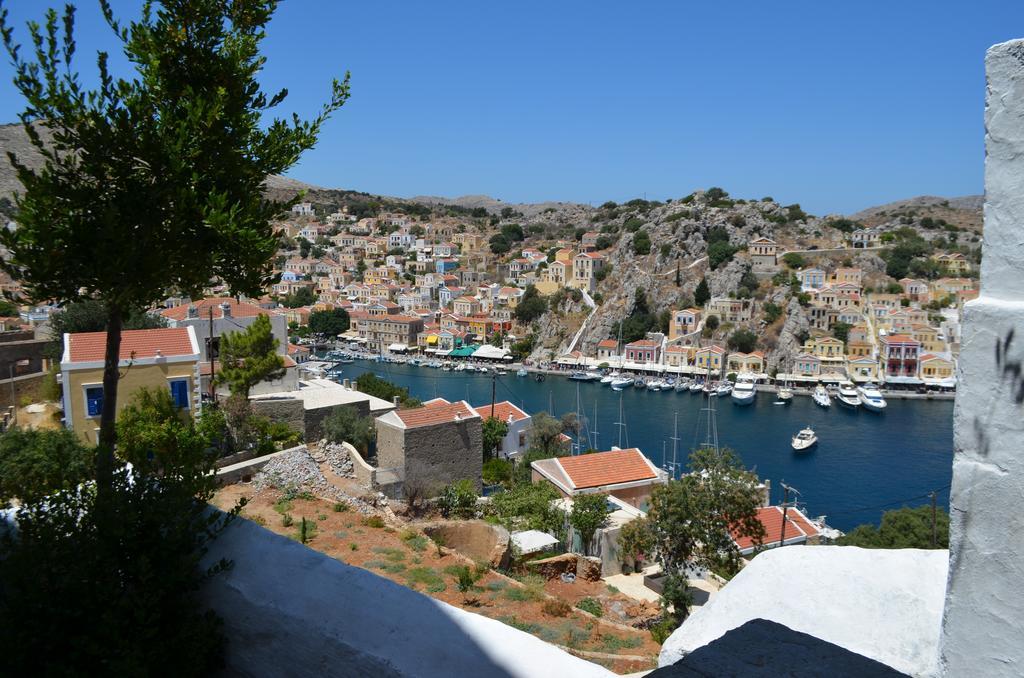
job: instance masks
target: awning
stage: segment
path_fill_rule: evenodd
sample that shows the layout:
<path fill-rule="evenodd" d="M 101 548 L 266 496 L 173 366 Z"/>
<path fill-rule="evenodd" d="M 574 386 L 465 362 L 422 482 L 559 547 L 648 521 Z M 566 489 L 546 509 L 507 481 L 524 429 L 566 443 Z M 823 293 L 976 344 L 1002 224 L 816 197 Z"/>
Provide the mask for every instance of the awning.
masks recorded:
<path fill-rule="evenodd" d="M 511 534 L 511 540 L 516 550 L 520 555 L 524 555 L 541 551 L 560 543 L 558 539 L 544 532 L 537 530 L 529 530 L 525 531 L 515 532 Z"/>
<path fill-rule="evenodd" d="M 389 345 L 388 350 L 391 352 L 405 353 L 408 349 L 408 346 L 403 343 L 396 343 Z"/>
<path fill-rule="evenodd" d="M 452 357 L 469 357 L 473 355 L 477 347 L 473 345 L 468 346 L 463 346 L 453 350 L 448 354 Z"/>
<path fill-rule="evenodd" d="M 903 376 L 886 376 L 883 381 L 888 384 L 922 385 L 924 382 L 915 377 Z"/>
<path fill-rule="evenodd" d="M 436 345 L 438 342 L 438 337 L 435 335 L 429 335 L 426 339 L 427 346 L 428 345 Z"/>
<path fill-rule="evenodd" d="M 497 360 L 502 359 L 509 355 L 509 351 L 505 349 L 490 345 L 484 345 L 480 347 L 473 353 L 473 357 L 477 359 L 482 359 Z"/>

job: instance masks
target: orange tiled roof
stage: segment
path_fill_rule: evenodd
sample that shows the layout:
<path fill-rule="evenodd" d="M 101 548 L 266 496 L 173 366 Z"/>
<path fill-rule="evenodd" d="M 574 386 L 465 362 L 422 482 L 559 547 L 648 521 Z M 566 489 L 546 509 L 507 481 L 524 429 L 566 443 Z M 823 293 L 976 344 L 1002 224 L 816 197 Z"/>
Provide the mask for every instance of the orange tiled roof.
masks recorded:
<path fill-rule="evenodd" d="M 396 415 L 400 418 L 407 428 L 421 427 L 453 422 L 457 416 L 462 419 L 477 418 L 478 414 L 461 401 L 453 403 L 431 401 L 422 407 L 396 411 Z"/>
<path fill-rule="evenodd" d="M 598 342 L 597 347 L 600 348 L 617 348 L 617 340 L 607 339 Z"/>
<path fill-rule="evenodd" d="M 193 355 L 193 349 L 189 334 L 188 328 L 159 328 L 143 330 L 127 330 L 122 332 L 119 359 L 126 360 L 133 358 L 154 358 L 159 350 L 163 357 Z M 104 361 L 106 332 L 72 333 L 69 338 L 70 358 L 71 362 L 83 362 Z"/>
<path fill-rule="evenodd" d="M 510 418 L 512 422 L 517 422 L 529 418 L 529 415 L 509 401 L 502 401 L 494 404 L 493 409 L 493 417 L 503 422 L 508 422 Z M 492 408 L 490 404 L 485 404 L 472 408 L 483 418 L 490 418 L 492 415 Z"/>
<path fill-rule="evenodd" d="M 211 297 L 192 302 L 196 308 L 200 318 L 208 319 L 209 309 L 213 308 L 213 317 L 219 319 L 224 316 L 220 304 L 229 303 L 231 317 L 250 317 L 267 314 L 267 310 L 254 304 L 238 301 L 230 297 Z M 189 304 L 184 304 L 161 311 L 161 315 L 166 318 L 179 321 L 187 319 Z"/>
<path fill-rule="evenodd" d="M 647 347 L 655 348 L 659 346 L 658 343 L 651 340 L 638 340 L 627 344 L 627 347 L 638 347 L 649 348 Z"/>
<path fill-rule="evenodd" d="M 556 460 L 576 489 L 583 489 L 657 478 L 656 474 L 639 449 L 631 448 L 570 457 L 563 457 Z"/>
<path fill-rule="evenodd" d="M 777 506 L 771 506 L 758 509 L 757 517 L 765 529 L 765 535 L 761 543 L 766 544 L 778 543 L 782 537 L 782 528 L 783 510 Z M 786 513 L 786 527 L 785 536 L 787 540 L 799 537 L 808 537 L 817 535 L 820 531 L 808 521 L 798 509 L 790 508 Z M 755 542 L 748 537 L 737 537 L 734 529 L 733 534 L 734 540 L 741 550 L 753 547 Z"/>

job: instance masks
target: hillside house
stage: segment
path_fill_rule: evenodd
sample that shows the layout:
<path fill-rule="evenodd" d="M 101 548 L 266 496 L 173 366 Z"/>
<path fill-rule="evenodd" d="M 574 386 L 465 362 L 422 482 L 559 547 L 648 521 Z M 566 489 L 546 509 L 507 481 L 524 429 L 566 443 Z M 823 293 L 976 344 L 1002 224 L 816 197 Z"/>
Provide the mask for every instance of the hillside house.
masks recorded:
<path fill-rule="evenodd" d="M 909 383 L 917 380 L 919 358 L 921 351 L 921 344 L 910 336 L 901 334 L 880 336 L 880 357 L 883 368 L 882 372 L 887 382 L 891 381 L 897 383 L 904 381 Z"/>
<path fill-rule="evenodd" d="M 475 406 L 474 410 L 485 421 L 493 416 L 507 425 L 508 430 L 499 447 L 495 452 L 497 457 L 503 459 L 516 459 L 527 451 L 529 431 L 532 425 L 532 417 L 509 401 L 502 401 L 498 403 Z"/>
<path fill-rule="evenodd" d="M 120 378 L 117 403 L 119 411 L 131 403 L 135 393 L 144 388 L 168 390 L 176 406 L 193 416 L 200 408 L 199 379 L 200 348 L 194 327 L 181 327 L 123 331 L 120 349 Z M 63 334 L 63 353 L 61 361 L 61 375 L 65 427 L 72 429 L 84 443 L 91 445 L 98 443 L 99 421 L 103 405 L 103 373 L 106 338 L 106 332 Z"/>
<path fill-rule="evenodd" d="M 445 485 L 467 478 L 479 492 L 482 488 L 482 417 L 464 401 L 450 402 L 443 399 L 434 399 L 417 408 L 395 410 L 376 419 L 378 468 L 392 473 L 406 485 L 415 486 L 431 495 L 437 494 Z"/>
<path fill-rule="evenodd" d="M 659 362 L 660 343 L 647 339 L 643 339 L 626 344 L 624 350 L 625 359 L 630 362 L 646 364 L 647 363 L 655 364 Z"/>
<path fill-rule="evenodd" d="M 719 317 L 720 322 L 737 323 L 750 321 L 754 311 L 754 302 L 750 299 L 733 299 L 725 297 L 718 297 L 709 301 L 706 307 L 706 316 L 710 316 L 714 315 Z"/>
<path fill-rule="evenodd" d="M 747 536 L 739 536 L 738 530 L 733 530 L 733 540 L 738 547 L 741 555 L 748 556 L 763 549 L 794 545 L 812 545 L 820 543 L 822 530 L 809 520 L 798 508 L 790 507 L 784 510 L 779 506 L 770 506 L 757 509 L 757 519 L 764 527 L 764 536 L 759 545 Z"/>
<path fill-rule="evenodd" d="M 628 448 L 568 457 L 559 457 L 531 462 L 533 482 L 550 482 L 565 498 L 583 494 L 608 494 L 642 511 L 646 511 L 651 492 L 657 485 L 667 483 L 667 473 L 658 468 L 637 448 Z"/>
<path fill-rule="evenodd" d="M 760 237 L 748 243 L 748 252 L 751 262 L 751 270 L 756 274 L 773 274 L 778 270 L 777 257 L 777 245 L 775 241 L 764 237 Z"/>
<path fill-rule="evenodd" d="M 618 352 L 618 341 L 611 339 L 599 341 L 596 347 L 597 359 L 602 362 L 615 360 L 619 357 Z"/>
<path fill-rule="evenodd" d="M 827 281 L 827 274 L 824 270 L 817 268 L 810 268 L 798 270 L 795 275 L 800 282 L 801 290 L 805 292 L 818 289 L 824 287 Z"/>
<path fill-rule="evenodd" d="M 678 338 L 691 334 L 697 331 L 700 326 L 702 311 L 696 308 L 691 307 L 686 309 L 676 310 L 672 312 L 669 325 L 669 341 L 673 341 Z"/>
<path fill-rule="evenodd" d="M 706 375 L 710 369 L 712 377 L 718 376 L 724 364 L 726 352 L 722 347 L 715 345 L 698 348 L 695 353 L 695 362 L 698 373 Z"/>

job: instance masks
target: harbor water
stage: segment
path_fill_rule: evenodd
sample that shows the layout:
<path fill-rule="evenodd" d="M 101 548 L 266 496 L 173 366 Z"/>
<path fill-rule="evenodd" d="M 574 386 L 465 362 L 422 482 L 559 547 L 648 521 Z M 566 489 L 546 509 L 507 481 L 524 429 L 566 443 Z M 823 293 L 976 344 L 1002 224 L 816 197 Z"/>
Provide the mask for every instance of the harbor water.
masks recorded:
<path fill-rule="evenodd" d="M 737 451 L 746 466 L 771 483 L 773 504 L 782 501 L 782 481 L 799 491 L 798 505 L 811 516 L 826 515 L 829 525 L 847 531 L 862 523 L 877 523 L 885 510 L 929 503 L 928 493 L 935 489 L 939 506 L 946 507 L 952 471 L 952 400 L 889 400 L 885 413 L 843 409 L 835 400 L 828 410 L 816 406 L 808 395 L 796 395 L 790 405 L 775 405 L 775 394 L 759 392 L 753 405 L 738 407 L 729 396 L 714 399 L 719 444 Z M 629 387 L 619 393 L 595 381 L 582 383 L 551 375 L 539 383 L 532 376 L 517 377 L 514 370 L 496 379 L 496 399 L 510 401 L 529 413 L 548 411 L 556 416 L 577 411 L 584 422 L 582 446 L 605 450 L 615 446 L 640 448 L 656 465 L 670 469 L 673 458 L 673 433 L 677 419 L 676 463 L 684 471 L 689 451 L 705 440 L 708 398 L 688 392 L 657 392 Z M 343 367 L 341 378 L 355 379 L 366 370 L 406 388 L 417 398 L 466 399 L 473 407 L 491 403 L 492 379 L 490 374 L 451 372 L 420 366 L 358 360 Z M 790 447 L 791 437 L 808 425 L 817 432 L 819 444 L 808 452 L 796 453 Z"/>

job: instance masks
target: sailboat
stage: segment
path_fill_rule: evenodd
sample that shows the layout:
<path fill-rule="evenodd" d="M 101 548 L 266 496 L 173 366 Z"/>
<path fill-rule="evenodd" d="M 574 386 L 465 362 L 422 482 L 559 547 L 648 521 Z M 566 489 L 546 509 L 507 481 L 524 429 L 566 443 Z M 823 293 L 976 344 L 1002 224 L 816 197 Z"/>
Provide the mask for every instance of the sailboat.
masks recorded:
<path fill-rule="evenodd" d="M 784 379 L 778 387 L 777 392 L 777 402 L 783 404 L 787 405 L 791 403 L 793 397 L 793 393 L 792 389 Z"/>

